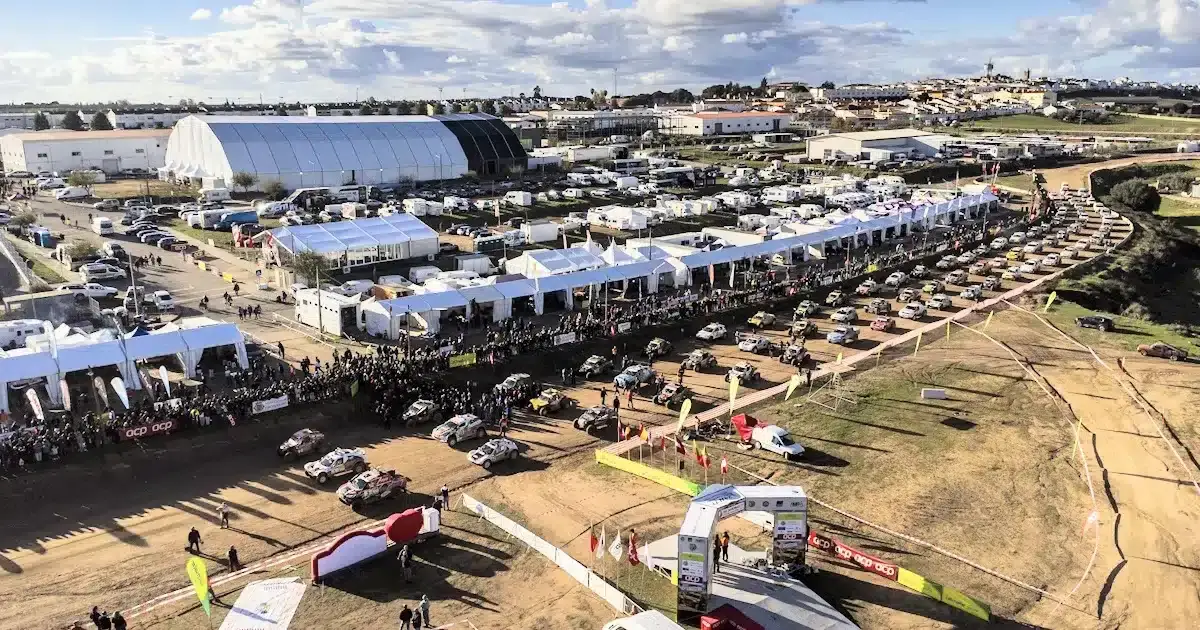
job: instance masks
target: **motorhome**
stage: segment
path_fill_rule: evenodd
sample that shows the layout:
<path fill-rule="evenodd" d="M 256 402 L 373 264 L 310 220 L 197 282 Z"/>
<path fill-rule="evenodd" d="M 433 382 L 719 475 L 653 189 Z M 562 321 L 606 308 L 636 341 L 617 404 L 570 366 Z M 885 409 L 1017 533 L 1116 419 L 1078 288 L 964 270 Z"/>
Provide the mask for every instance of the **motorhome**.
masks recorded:
<path fill-rule="evenodd" d="M 25 340 L 30 336 L 43 334 L 44 328 L 42 320 L 30 319 L 15 320 L 0 322 L 0 349 L 9 350 L 25 346 Z"/>
<path fill-rule="evenodd" d="M 470 200 L 465 198 L 452 196 L 445 196 L 443 202 L 443 212 L 452 213 L 458 211 L 470 211 Z"/>
<path fill-rule="evenodd" d="M 228 188 L 212 188 L 210 189 L 201 189 L 197 198 L 198 203 L 229 201 L 232 197 L 231 192 Z"/>
<path fill-rule="evenodd" d="M 94 217 L 91 226 L 92 231 L 97 234 L 103 236 L 111 234 L 115 231 L 111 219 L 104 217 Z"/>
<path fill-rule="evenodd" d="M 504 201 L 510 205 L 521 206 L 529 206 L 533 205 L 532 193 L 525 191 L 510 191 L 505 194 Z"/>
<path fill-rule="evenodd" d="M 198 211 L 186 215 L 188 226 L 193 228 L 202 229 L 213 229 L 220 220 L 222 216 L 230 213 L 230 210 L 223 208 Z"/>
<path fill-rule="evenodd" d="M 405 212 L 414 216 L 440 216 L 444 211 L 444 204 L 419 198 L 408 198 L 403 200 L 402 205 Z"/>
<path fill-rule="evenodd" d="M 644 158 L 628 158 L 613 160 L 612 171 L 627 175 L 636 175 L 649 173 L 650 169 L 649 160 Z"/>

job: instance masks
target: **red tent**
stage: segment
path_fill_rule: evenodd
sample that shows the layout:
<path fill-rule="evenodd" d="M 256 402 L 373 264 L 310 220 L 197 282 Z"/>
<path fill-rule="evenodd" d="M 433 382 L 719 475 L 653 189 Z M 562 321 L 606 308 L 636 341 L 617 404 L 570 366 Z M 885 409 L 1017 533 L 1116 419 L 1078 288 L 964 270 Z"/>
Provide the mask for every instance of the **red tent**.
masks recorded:
<path fill-rule="evenodd" d="M 762 625 L 752 620 L 730 604 L 725 604 L 701 616 L 700 630 L 766 630 Z"/>
<path fill-rule="evenodd" d="M 738 433 L 741 440 L 744 442 L 749 440 L 752 434 L 753 428 L 759 426 L 759 422 L 753 417 L 746 414 L 739 414 L 732 417 L 731 421 Z"/>

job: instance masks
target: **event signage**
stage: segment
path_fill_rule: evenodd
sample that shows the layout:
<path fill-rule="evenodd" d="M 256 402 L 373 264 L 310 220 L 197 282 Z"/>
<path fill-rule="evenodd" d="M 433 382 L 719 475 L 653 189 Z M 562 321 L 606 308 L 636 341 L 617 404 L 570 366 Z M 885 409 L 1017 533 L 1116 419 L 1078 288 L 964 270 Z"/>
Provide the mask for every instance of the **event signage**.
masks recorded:
<path fill-rule="evenodd" d="M 742 512 L 745 510 L 745 500 L 740 498 L 718 508 L 717 513 L 717 520 L 724 520 Z"/>
<path fill-rule="evenodd" d="M 156 423 L 120 429 L 122 438 L 127 440 L 136 439 L 167 433 L 174 429 L 176 424 L 175 420 L 165 420 Z"/>
<path fill-rule="evenodd" d="M 284 408 L 288 406 L 289 397 L 284 394 L 279 396 L 268 399 L 253 401 L 251 407 L 251 412 L 255 415 Z"/>
<path fill-rule="evenodd" d="M 807 532 L 807 525 L 806 512 L 780 512 L 774 514 L 774 526 L 772 546 L 772 554 L 776 562 L 790 562 L 803 565 L 805 549 L 804 543 Z"/>
<path fill-rule="evenodd" d="M 626 332 L 631 329 L 632 325 L 631 322 L 620 322 L 617 327 L 618 332 L 622 333 Z"/>
<path fill-rule="evenodd" d="M 680 545 L 677 607 L 679 611 L 707 612 L 709 592 L 708 581 L 708 539 L 703 537 L 680 535 L 679 540 Z"/>
<path fill-rule="evenodd" d="M 466 353 L 449 357 L 448 364 L 450 368 L 463 367 L 474 365 L 477 361 L 477 353 Z"/>
<path fill-rule="evenodd" d="M 897 581 L 899 572 L 897 565 L 882 560 L 851 547 L 834 538 L 825 536 L 815 532 L 810 532 L 807 539 L 808 545 L 834 555 L 843 560 L 852 562 L 863 569 L 893 581 Z"/>
<path fill-rule="evenodd" d="M 554 336 L 554 345 L 563 345 L 576 342 L 577 336 L 575 332 L 569 332 Z"/>

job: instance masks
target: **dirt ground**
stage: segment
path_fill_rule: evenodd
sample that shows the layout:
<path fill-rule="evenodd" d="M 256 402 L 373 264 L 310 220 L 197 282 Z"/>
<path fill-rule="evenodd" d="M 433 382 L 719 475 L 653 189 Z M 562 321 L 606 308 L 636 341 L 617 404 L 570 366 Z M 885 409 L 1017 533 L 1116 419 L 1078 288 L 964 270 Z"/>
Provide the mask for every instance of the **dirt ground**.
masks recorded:
<path fill-rule="evenodd" d="M 1053 169 L 1045 169 L 1038 171 L 1045 177 L 1047 190 L 1058 190 L 1064 182 L 1073 189 L 1087 188 L 1087 175 L 1092 171 L 1104 168 L 1115 168 L 1142 163 L 1181 160 L 1192 160 L 1196 158 L 1187 154 L 1147 154 L 1134 157 Z"/>

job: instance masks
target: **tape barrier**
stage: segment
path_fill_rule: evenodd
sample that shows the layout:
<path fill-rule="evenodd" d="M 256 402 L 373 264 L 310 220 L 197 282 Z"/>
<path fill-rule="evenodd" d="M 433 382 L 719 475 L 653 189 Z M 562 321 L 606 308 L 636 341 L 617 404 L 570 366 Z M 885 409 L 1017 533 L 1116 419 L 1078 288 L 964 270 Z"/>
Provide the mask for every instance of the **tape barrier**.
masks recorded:
<path fill-rule="evenodd" d="M 448 360 L 449 368 L 463 367 L 473 365 L 477 362 L 477 357 L 476 353 L 468 353 L 452 356 Z"/>
<path fill-rule="evenodd" d="M 624 458 L 601 450 L 595 450 L 597 462 L 644 478 L 693 497 L 698 495 L 702 489 L 700 485 Z"/>

